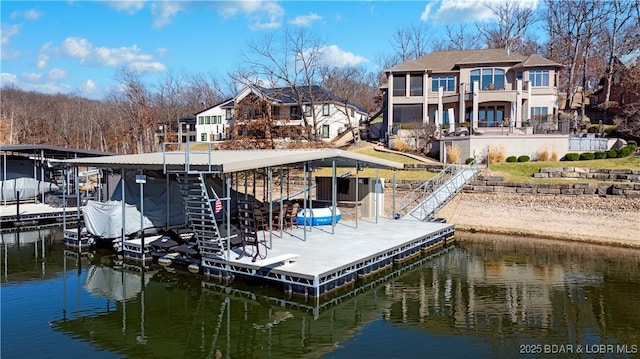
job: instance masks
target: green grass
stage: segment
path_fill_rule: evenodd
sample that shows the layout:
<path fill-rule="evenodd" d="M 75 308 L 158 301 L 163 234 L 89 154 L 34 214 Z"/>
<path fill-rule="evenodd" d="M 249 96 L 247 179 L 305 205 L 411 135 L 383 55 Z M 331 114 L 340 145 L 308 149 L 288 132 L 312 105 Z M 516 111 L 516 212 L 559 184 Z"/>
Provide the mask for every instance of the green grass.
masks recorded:
<path fill-rule="evenodd" d="M 387 160 L 393 161 L 404 164 L 413 164 L 422 163 L 421 161 L 414 159 L 410 157 L 398 154 L 391 153 L 379 151 L 376 151 L 372 146 L 364 148 L 353 150 L 353 152 L 360 154 Z"/>
<path fill-rule="evenodd" d="M 631 156 L 622 158 L 581 161 L 553 161 L 539 162 L 503 163 L 490 165 L 490 171 L 492 175 L 503 176 L 506 181 L 513 182 L 559 183 L 563 183 L 567 180 L 559 179 L 540 179 L 532 177 L 533 173 L 537 173 L 541 168 L 550 167 L 570 167 L 589 168 L 612 169 L 640 169 L 640 156 Z"/>

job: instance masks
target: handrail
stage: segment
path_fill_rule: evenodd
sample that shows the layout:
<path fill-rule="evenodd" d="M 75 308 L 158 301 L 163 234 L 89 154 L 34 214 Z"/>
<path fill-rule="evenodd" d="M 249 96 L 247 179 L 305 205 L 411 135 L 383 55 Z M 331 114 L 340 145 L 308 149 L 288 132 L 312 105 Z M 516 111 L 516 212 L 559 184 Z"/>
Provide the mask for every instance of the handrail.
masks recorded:
<path fill-rule="evenodd" d="M 476 159 L 465 165 L 450 164 L 446 167 L 434 177 L 419 186 L 401 199 L 401 203 L 400 210 L 395 214 L 395 218 L 398 219 L 406 215 L 410 215 L 420 220 L 426 219 L 430 214 L 416 216 L 416 213 L 420 212 L 424 213 L 427 208 L 424 208 L 425 203 L 429 196 L 439 191 L 448 190 L 447 196 L 445 200 L 441 201 L 436 197 L 434 197 L 437 202 L 437 206 L 434 210 L 439 208 L 450 199 L 452 195 L 458 192 L 458 190 L 451 192 L 451 189 L 445 185 L 446 182 L 460 175 L 464 175 L 464 170 L 471 170 L 472 177 L 478 173 L 478 164 Z M 471 178 L 464 178 L 465 183 Z"/>
<path fill-rule="evenodd" d="M 213 143 L 206 142 L 207 146 L 207 150 L 197 151 L 191 151 L 191 142 L 182 143 L 178 142 L 162 142 L 163 162 L 163 169 L 164 173 L 167 173 L 167 156 L 172 155 L 184 156 L 184 172 L 188 173 L 191 172 L 191 162 L 190 164 L 191 153 L 207 153 L 207 164 L 208 172 L 212 172 L 213 165 L 212 162 L 212 153 L 213 149 L 212 147 Z M 167 150 L 167 146 L 177 146 L 178 148 L 183 147 L 183 151 L 171 151 Z"/>

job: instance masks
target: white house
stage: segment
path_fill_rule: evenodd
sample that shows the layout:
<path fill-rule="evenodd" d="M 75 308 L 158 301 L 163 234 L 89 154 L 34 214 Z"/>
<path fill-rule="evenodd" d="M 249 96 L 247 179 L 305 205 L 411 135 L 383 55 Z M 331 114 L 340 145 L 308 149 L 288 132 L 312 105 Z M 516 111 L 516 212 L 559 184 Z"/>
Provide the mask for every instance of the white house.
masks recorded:
<path fill-rule="evenodd" d="M 224 101 L 195 114 L 196 118 L 196 124 L 197 142 L 211 142 L 225 140 L 230 138 L 233 115 L 232 117 L 234 103 L 234 99 L 228 99 Z"/>
<path fill-rule="evenodd" d="M 299 126 L 301 133 L 305 120 L 310 126 L 315 124 L 317 135 L 324 141 L 331 141 L 351 128 L 357 128 L 359 124 L 368 118 L 367 112 L 350 102 L 336 96 L 320 86 L 302 86 L 294 89 L 290 87 L 268 88 L 257 86 L 248 86 L 235 97 L 196 114 L 197 118 L 198 142 L 209 142 L 230 139 L 236 134 L 241 134 L 249 128 L 251 123 L 260 119 L 268 121 L 273 127 L 290 126 Z M 302 98 L 298 101 L 298 94 Z"/>

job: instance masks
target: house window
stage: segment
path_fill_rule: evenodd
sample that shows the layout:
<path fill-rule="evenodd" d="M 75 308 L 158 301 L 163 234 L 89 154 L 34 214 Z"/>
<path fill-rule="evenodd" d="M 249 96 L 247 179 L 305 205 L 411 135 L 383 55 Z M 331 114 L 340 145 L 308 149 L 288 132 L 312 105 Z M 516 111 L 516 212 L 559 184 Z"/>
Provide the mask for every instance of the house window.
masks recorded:
<path fill-rule="evenodd" d="M 309 105 L 304 105 L 304 116 L 306 117 L 310 117 L 311 115 L 311 106 Z"/>
<path fill-rule="evenodd" d="M 324 104 L 323 107 L 323 116 L 329 116 L 330 113 L 329 108 L 330 105 L 328 104 Z"/>
<path fill-rule="evenodd" d="M 531 117 L 532 120 L 536 121 L 546 121 L 547 119 L 548 111 L 547 107 L 532 107 L 530 111 Z"/>
<path fill-rule="evenodd" d="M 352 108 L 351 111 L 351 117 L 354 117 L 355 115 L 355 109 Z"/>
<path fill-rule="evenodd" d="M 198 124 L 204 124 L 204 116 L 198 116 Z"/>
<path fill-rule="evenodd" d="M 431 91 L 433 92 L 437 92 L 439 87 L 443 87 L 444 92 L 445 91 L 455 91 L 455 76 L 451 75 L 449 76 L 436 76 L 432 77 L 432 86 Z"/>
<path fill-rule="evenodd" d="M 475 82 L 479 82 L 479 86 L 481 90 L 501 90 L 505 88 L 505 74 L 504 69 L 496 68 L 485 68 L 481 69 L 475 69 L 470 72 L 470 81 L 472 85 Z"/>
<path fill-rule="evenodd" d="M 322 138 L 329 138 L 329 132 L 330 126 L 328 125 L 322 125 L 322 132 L 321 134 Z"/>
<path fill-rule="evenodd" d="M 275 116 L 279 116 L 279 113 L 280 107 L 275 105 L 272 105 L 271 108 L 271 115 L 275 117 Z"/>
<path fill-rule="evenodd" d="M 215 140 L 215 136 L 212 132 L 209 136 L 209 140 L 210 142 L 214 142 Z"/>
<path fill-rule="evenodd" d="M 296 119 L 294 120 L 300 119 L 300 114 L 301 114 L 299 106 L 291 106 L 290 109 L 290 115 L 291 119 Z"/>
<path fill-rule="evenodd" d="M 396 123 L 422 122 L 423 120 L 422 110 L 423 110 L 422 104 L 398 104 L 393 106 L 393 122 Z"/>
<path fill-rule="evenodd" d="M 410 96 L 422 96 L 423 94 L 423 75 L 421 74 L 416 74 L 414 75 L 410 75 Z"/>
<path fill-rule="evenodd" d="M 182 141 L 180 142 L 185 143 L 187 142 L 187 136 L 182 136 Z"/>
<path fill-rule="evenodd" d="M 398 75 L 397 78 L 394 74 L 393 81 L 393 95 L 396 96 L 405 96 L 406 94 L 406 78 L 403 73 L 403 75 Z"/>
<path fill-rule="evenodd" d="M 201 133 L 201 140 L 202 142 L 206 142 L 207 140 L 207 134 L 205 133 Z"/>
<path fill-rule="evenodd" d="M 227 109 L 226 108 L 225 113 L 226 120 L 231 120 L 232 118 L 232 111 L 231 109 Z"/>
<path fill-rule="evenodd" d="M 210 116 L 205 116 L 205 124 L 209 124 L 211 123 L 210 120 Z"/>
<path fill-rule="evenodd" d="M 189 124 L 189 131 L 196 131 L 196 125 L 194 124 Z"/>
<path fill-rule="evenodd" d="M 549 85 L 549 70 L 530 70 L 529 73 L 529 80 L 532 87 L 548 87 Z"/>

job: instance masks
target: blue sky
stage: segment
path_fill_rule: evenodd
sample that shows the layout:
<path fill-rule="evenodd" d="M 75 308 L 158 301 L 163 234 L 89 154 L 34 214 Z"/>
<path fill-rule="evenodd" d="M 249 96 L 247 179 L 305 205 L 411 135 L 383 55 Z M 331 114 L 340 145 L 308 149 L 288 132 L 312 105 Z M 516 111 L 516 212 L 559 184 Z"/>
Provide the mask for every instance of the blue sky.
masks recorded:
<path fill-rule="evenodd" d="M 491 12 L 483 5 L 484 1 L 458 0 L 432 1 L 146 1 L 0 1 L 1 23 L 1 86 L 10 85 L 29 91 L 72 94 L 98 99 L 117 88 L 116 74 L 123 68 L 140 72 L 146 84 L 152 84 L 164 74 L 194 74 L 224 78 L 239 67 L 249 41 L 260 41 L 268 32 L 279 31 L 284 27 L 304 27 L 325 42 L 327 58 L 335 65 L 361 65 L 372 71 L 378 71 L 379 57 L 393 53 L 390 43 L 396 29 L 426 22 L 436 37 L 449 24 L 492 20 Z M 538 0 L 526 0 L 530 6 L 538 6 Z"/>

